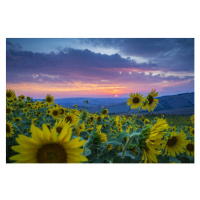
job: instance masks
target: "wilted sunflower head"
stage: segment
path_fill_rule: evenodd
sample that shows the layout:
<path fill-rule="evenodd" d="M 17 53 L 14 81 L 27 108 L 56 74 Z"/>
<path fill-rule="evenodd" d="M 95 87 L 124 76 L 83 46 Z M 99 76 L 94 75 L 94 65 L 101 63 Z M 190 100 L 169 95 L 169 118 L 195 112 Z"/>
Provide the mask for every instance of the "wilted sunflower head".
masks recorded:
<path fill-rule="evenodd" d="M 12 90 L 6 90 L 6 100 L 8 100 L 9 101 L 14 99 L 15 97 L 16 99 L 16 95 L 14 91 Z"/>
<path fill-rule="evenodd" d="M 49 105 L 54 104 L 54 97 L 50 95 L 52 94 L 47 94 L 46 98 L 45 99 L 45 103 Z"/>

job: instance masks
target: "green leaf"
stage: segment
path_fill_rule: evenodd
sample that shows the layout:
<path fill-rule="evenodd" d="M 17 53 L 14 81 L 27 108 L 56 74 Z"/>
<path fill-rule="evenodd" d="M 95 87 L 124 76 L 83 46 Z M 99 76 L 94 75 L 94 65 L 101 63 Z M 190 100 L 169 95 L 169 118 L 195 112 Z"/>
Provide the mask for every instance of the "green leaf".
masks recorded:
<path fill-rule="evenodd" d="M 84 153 L 84 157 L 85 155 L 86 157 L 90 155 L 91 155 L 91 150 L 90 149 L 86 149 L 88 150 Z"/>
<path fill-rule="evenodd" d="M 88 134 L 88 132 L 86 131 L 82 131 L 80 134 L 81 137 L 85 138 Z"/>
<path fill-rule="evenodd" d="M 122 158 L 121 156 L 117 156 L 113 159 L 113 163 L 132 163 L 132 160 L 130 156 L 126 156 Z"/>

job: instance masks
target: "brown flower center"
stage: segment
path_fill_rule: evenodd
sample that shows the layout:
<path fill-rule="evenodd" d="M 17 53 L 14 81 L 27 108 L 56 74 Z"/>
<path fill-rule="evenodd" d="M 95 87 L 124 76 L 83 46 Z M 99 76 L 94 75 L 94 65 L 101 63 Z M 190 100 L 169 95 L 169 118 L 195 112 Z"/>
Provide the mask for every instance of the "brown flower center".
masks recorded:
<path fill-rule="evenodd" d="M 62 129 L 62 127 L 57 127 L 56 130 L 59 134 L 61 133 Z"/>
<path fill-rule="evenodd" d="M 187 150 L 193 152 L 194 150 L 194 144 L 188 144 L 186 147 Z"/>
<path fill-rule="evenodd" d="M 54 110 L 53 113 L 54 116 L 57 116 L 58 115 L 58 111 Z"/>
<path fill-rule="evenodd" d="M 6 108 L 6 113 L 11 113 L 11 109 L 10 108 Z"/>
<path fill-rule="evenodd" d="M 139 103 L 139 101 L 140 101 L 138 97 L 134 97 L 133 99 L 133 103 Z"/>
<path fill-rule="evenodd" d="M 172 147 L 176 144 L 178 139 L 176 139 L 178 138 L 174 136 L 170 139 L 168 139 L 167 144 L 167 146 Z"/>
<path fill-rule="evenodd" d="M 62 115 L 64 113 L 64 109 L 61 108 L 60 110 Z"/>
<path fill-rule="evenodd" d="M 102 113 L 103 114 L 107 114 L 107 110 L 103 110 Z"/>
<path fill-rule="evenodd" d="M 19 121 L 21 120 L 17 118 L 17 119 L 14 120 L 16 121 L 14 122 Z"/>
<path fill-rule="evenodd" d="M 10 126 L 6 124 L 6 133 L 10 133 Z"/>
<path fill-rule="evenodd" d="M 97 119 L 97 121 L 101 121 L 101 117 L 99 116 Z"/>
<path fill-rule="evenodd" d="M 148 97 L 149 105 L 151 105 L 153 101 L 153 98 L 150 94 Z"/>
<path fill-rule="evenodd" d="M 70 122 L 71 124 L 72 120 L 71 116 L 68 116 L 65 118 L 66 122 Z"/>
<path fill-rule="evenodd" d="M 44 145 L 38 150 L 37 155 L 37 159 L 38 163 L 66 163 L 67 161 L 67 156 L 65 150 L 62 145 L 55 143 L 51 143 L 53 144 L 48 144 Z"/>
<path fill-rule="evenodd" d="M 51 98 L 49 97 L 47 97 L 46 100 L 47 102 L 51 102 Z"/>
<path fill-rule="evenodd" d="M 8 98 L 12 96 L 11 93 L 7 93 L 6 95 Z"/>

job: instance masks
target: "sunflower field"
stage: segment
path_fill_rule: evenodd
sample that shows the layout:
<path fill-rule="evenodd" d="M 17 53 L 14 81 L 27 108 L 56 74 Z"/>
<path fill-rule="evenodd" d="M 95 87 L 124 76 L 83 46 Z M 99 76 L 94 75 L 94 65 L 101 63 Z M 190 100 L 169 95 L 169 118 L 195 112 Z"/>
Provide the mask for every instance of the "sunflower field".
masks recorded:
<path fill-rule="evenodd" d="M 140 110 L 147 110 L 152 113 L 159 102 L 157 98 L 158 94 L 154 89 L 145 97 L 138 93 L 131 93 L 127 101 L 127 106 L 132 106 L 129 108 L 137 110 L 137 114 L 131 116 L 125 115 L 121 116 L 117 115 L 109 115 L 109 110 L 104 108 L 100 113 L 91 114 L 87 110 L 87 105 L 90 101 L 85 101 L 85 109 L 78 109 L 77 104 L 72 108 L 66 108 L 54 103 L 54 97 L 49 94 L 41 101 L 34 101 L 32 98 L 21 95 L 17 97 L 14 90 L 6 90 L 6 162 L 9 163 L 194 163 L 194 115 L 189 117 L 189 123 L 185 124 L 183 119 L 176 116 L 167 116 L 167 118 L 163 115 L 148 117 L 140 115 Z"/>

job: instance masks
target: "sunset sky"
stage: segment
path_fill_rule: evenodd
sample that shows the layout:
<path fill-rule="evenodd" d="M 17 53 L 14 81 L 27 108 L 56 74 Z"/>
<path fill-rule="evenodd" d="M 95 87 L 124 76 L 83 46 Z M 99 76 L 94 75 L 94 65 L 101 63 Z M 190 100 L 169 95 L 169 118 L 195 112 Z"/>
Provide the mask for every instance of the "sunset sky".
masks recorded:
<path fill-rule="evenodd" d="M 113 38 L 67 39 L 39 39 L 13 38 L 6 40 L 6 85 L 7 89 L 14 89 L 17 95 L 23 94 L 35 98 L 43 98 L 48 94 L 52 94 L 55 98 L 76 97 L 128 97 L 129 93 L 139 92 L 145 95 L 154 88 L 159 92 L 159 96 L 183 93 L 188 92 L 194 92 L 194 39 L 176 38 L 157 39 Z"/>

